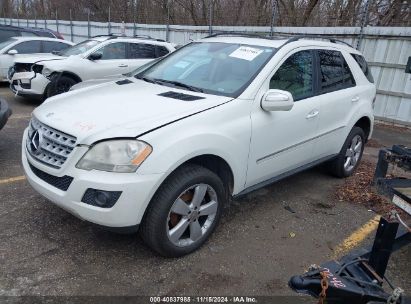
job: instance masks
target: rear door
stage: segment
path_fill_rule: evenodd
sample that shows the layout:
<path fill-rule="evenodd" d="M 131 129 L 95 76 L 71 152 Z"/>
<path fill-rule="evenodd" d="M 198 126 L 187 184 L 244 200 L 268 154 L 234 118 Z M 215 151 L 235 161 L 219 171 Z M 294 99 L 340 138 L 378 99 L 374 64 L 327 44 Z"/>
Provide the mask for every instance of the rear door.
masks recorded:
<path fill-rule="evenodd" d="M 342 146 L 349 131 L 348 127 L 349 118 L 352 116 L 356 106 L 360 100 L 358 89 L 356 87 L 356 82 L 344 56 L 339 50 L 317 50 L 316 54 L 319 66 L 319 70 L 318 98 L 321 102 L 322 113 L 319 124 L 319 134 L 318 143 L 314 150 L 314 157 L 319 158 L 338 153 Z"/>

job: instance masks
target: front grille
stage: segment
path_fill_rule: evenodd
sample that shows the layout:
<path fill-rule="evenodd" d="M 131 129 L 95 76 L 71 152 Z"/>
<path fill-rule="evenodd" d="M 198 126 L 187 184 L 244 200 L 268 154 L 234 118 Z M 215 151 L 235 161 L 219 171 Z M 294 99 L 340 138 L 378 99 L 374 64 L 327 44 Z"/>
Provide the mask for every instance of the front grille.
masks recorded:
<path fill-rule="evenodd" d="M 68 176 L 58 177 L 51 175 L 36 168 L 29 163 L 29 165 L 32 171 L 36 176 L 44 181 L 49 184 L 63 191 L 67 191 L 73 180 L 73 177 Z"/>
<path fill-rule="evenodd" d="M 72 136 L 52 128 L 42 123 L 33 117 L 30 122 L 26 146 L 29 153 L 32 157 L 41 162 L 54 168 L 60 168 L 65 162 L 76 145 L 76 138 Z"/>

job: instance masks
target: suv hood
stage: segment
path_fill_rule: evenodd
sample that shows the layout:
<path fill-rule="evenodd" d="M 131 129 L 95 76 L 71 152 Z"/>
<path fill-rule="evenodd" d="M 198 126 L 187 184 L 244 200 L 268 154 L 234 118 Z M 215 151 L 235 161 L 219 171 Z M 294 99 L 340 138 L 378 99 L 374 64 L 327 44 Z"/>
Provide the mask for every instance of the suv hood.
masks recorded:
<path fill-rule="evenodd" d="M 90 145 L 97 141 L 111 138 L 124 137 L 135 138 L 142 134 L 175 121 L 233 100 L 229 97 L 210 95 L 148 83 L 134 78 L 128 78 L 132 83 L 120 85 L 115 82 L 85 88 L 63 94 L 50 98 L 33 112 L 34 116 L 43 123 L 53 128 L 73 136 L 77 137 L 77 144 Z M 194 96 L 198 96 L 202 98 L 194 101 L 187 101 L 160 96 L 158 95 L 169 91 Z"/>
<path fill-rule="evenodd" d="M 114 74 L 116 75 L 111 75 L 104 77 L 96 79 L 92 79 L 80 82 L 74 85 L 70 88 L 70 91 L 72 91 L 88 87 L 101 84 L 118 80 L 124 79 L 126 77 L 122 74 Z"/>
<path fill-rule="evenodd" d="M 60 60 L 67 58 L 65 57 L 64 57 L 48 53 L 44 53 L 46 54 L 37 54 L 33 56 L 33 54 L 20 54 L 15 55 L 15 59 L 14 62 L 17 63 L 24 63 L 31 64 L 36 63 L 41 61 Z"/>

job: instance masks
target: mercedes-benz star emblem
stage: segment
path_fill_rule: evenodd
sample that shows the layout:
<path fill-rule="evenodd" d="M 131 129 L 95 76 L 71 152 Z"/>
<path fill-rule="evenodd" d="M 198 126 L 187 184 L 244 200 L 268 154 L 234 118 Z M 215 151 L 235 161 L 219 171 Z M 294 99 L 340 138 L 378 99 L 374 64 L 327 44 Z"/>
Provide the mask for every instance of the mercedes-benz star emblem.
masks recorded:
<path fill-rule="evenodd" d="M 43 137 L 41 132 L 42 131 L 38 129 L 33 132 L 31 137 L 30 140 L 30 145 L 32 152 L 37 153 L 39 153 L 41 149 L 41 145 Z"/>

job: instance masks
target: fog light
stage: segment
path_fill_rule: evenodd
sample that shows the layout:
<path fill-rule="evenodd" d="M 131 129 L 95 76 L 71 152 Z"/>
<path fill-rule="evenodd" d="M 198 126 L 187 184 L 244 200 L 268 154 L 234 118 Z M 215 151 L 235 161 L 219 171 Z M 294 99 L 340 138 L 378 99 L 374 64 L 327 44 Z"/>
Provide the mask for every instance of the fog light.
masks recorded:
<path fill-rule="evenodd" d="M 120 191 L 107 191 L 89 188 L 84 194 L 82 200 L 82 202 L 90 205 L 96 206 L 102 208 L 110 208 L 114 206 L 114 205 L 118 200 L 122 192 Z"/>

